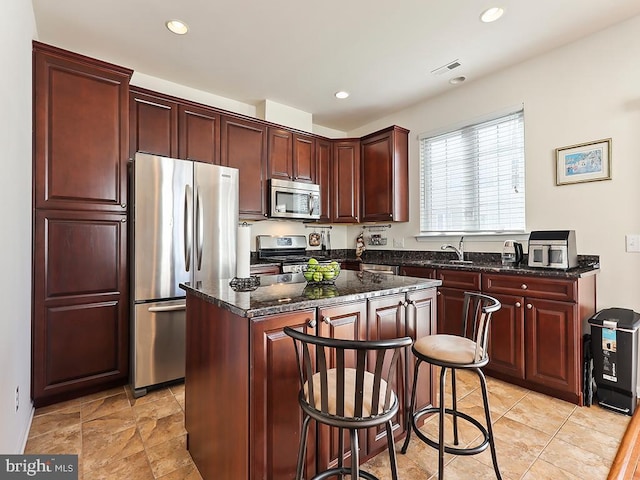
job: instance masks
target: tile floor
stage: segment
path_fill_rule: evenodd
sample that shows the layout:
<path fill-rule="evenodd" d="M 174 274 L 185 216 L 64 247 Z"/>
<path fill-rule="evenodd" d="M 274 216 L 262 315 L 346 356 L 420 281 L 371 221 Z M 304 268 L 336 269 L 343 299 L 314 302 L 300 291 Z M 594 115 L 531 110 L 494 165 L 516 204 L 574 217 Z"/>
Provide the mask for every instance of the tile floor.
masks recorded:
<path fill-rule="evenodd" d="M 184 385 L 177 385 L 153 392 L 139 399 L 133 399 L 127 386 L 36 410 L 25 453 L 78 453 L 80 466 L 80 479 L 175 480 L 196 480 L 201 478 L 185 448 L 184 411 Z M 493 379 L 488 378 L 492 416 L 500 468 L 504 480 L 605 480 L 630 417 L 615 414 L 597 407 L 583 408 Z M 414 435 L 406 455 L 398 454 L 400 479 L 437 479 L 437 451 L 421 443 Z M 470 457 L 446 457 L 445 476 L 447 480 L 494 479 L 490 453 L 486 451 L 479 455 Z M 476 379 L 472 376 L 458 375 L 459 406 L 473 416 L 480 417 L 482 400 Z M 385 452 L 369 461 L 365 467 L 382 480 L 389 479 L 388 456 Z M 475 431 L 461 425 L 461 442 L 474 443 Z M 436 421 L 432 418 L 424 425 L 423 430 L 435 433 Z"/>

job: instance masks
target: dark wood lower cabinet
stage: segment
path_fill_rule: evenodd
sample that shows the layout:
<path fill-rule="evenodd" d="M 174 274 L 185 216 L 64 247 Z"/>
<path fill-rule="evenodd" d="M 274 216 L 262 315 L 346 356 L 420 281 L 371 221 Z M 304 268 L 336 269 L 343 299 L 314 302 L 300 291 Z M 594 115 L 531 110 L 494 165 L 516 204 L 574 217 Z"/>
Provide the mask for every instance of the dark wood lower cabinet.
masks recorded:
<path fill-rule="evenodd" d="M 128 304 L 126 266 L 126 215 L 108 213 L 38 210 L 36 214 L 34 239 L 35 249 L 32 369 L 32 396 L 36 407 L 60 401 L 71 397 L 125 383 L 128 377 Z"/>

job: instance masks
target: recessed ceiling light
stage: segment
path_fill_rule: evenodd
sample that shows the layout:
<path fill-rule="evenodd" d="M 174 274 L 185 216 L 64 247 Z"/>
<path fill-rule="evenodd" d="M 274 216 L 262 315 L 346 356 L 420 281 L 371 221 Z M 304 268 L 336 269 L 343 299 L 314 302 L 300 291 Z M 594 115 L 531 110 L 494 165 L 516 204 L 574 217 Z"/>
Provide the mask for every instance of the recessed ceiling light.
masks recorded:
<path fill-rule="evenodd" d="M 504 14 L 504 10 L 499 7 L 493 7 L 486 10 L 482 13 L 480 17 L 481 21 L 485 23 L 489 23 L 493 22 L 497 20 Z"/>
<path fill-rule="evenodd" d="M 346 99 L 350 95 L 348 92 L 344 91 L 339 91 L 335 93 L 335 97 L 339 99 Z"/>
<path fill-rule="evenodd" d="M 450 84 L 455 85 L 463 83 L 466 79 L 466 77 L 464 76 L 458 76 L 460 77 L 455 77 L 450 79 L 449 82 Z"/>
<path fill-rule="evenodd" d="M 166 22 L 166 27 L 172 32 L 178 35 L 183 35 L 187 33 L 189 28 L 188 27 L 185 23 L 179 20 L 173 19 L 175 20 L 170 20 Z"/>

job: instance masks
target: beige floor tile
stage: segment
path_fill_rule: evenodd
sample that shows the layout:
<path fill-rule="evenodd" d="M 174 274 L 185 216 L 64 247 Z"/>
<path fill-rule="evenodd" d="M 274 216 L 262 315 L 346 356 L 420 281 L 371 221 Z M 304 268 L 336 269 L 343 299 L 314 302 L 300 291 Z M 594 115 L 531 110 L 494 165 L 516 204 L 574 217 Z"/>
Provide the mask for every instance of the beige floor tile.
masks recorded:
<path fill-rule="evenodd" d="M 110 435 L 136 426 L 136 421 L 131 408 L 125 408 L 111 413 L 82 423 L 82 429 L 83 435 L 101 434 Z"/>
<path fill-rule="evenodd" d="M 158 478 L 158 480 L 203 480 L 198 470 L 195 465 L 191 463 L 172 472 L 168 474 Z"/>
<path fill-rule="evenodd" d="M 582 480 L 582 479 L 543 460 L 537 459 L 533 464 L 529 471 L 522 477 L 522 480 Z"/>
<path fill-rule="evenodd" d="M 81 406 L 83 402 L 80 398 L 70 400 L 50 405 L 44 407 L 36 408 L 34 414 L 34 418 L 38 416 L 60 411 L 67 410 L 74 410 L 80 411 Z"/>
<path fill-rule="evenodd" d="M 111 414 L 122 409 L 130 408 L 130 404 L 123 389 L 121 389 L 121 393 L 114 395 L 100 398 L 89 402 L 82 405 L 81 412 L 83 422 Z"/>
<path fill-rule="evenodd" d="M 189 453 L 186 449 L 186 440 L 185 436 L 180 436 L 155 446 L 146 449 L 148 458 L 153 472 L 156 478 L 161 477 L 184 467 L 192 463 L 191 457 Z"/>
<path fill-rule="evenodd" d="M 496 480 L 496 475 L 494 469 L 481 463 L 473 456 L 459 456 L 444 467 L 444 477 L 448 480 Z"/>
<path fill-rule="evenodd" d="M 385 451 L 375 457 L 362 465 L 362 469 L 367 471 L 375 476 L 380 480 L 392 480 L 390 463 L 388 451 Z M 399 454 L 399 445 L 396 449 L 396 461 L 399 479 L 421 479 L 426 478 L 425 471 L 421 468 L 406 455 Z"/>
<path fill-rule="evenodd" d="M 101 468 L 110 463 L 127 457 L 136 453 L 144 451 L 144 447 L 136 427 L 134 426 L 113 434 L 109 435 L 99 431 L 83 435 L 83 448 L 82 452 L 85 473 Z"/>
<path fill-rule="evenodd" d="M 481 432 L 471 423 L 461 418 L 458 418 L 458 428 L 459 446 L 465 447 L 470 445 L 481 436 Z M 464 398 L 458 405 L 458 410 L 476 419 L 483 425 L 485 425 L 484 408 L 474 404 L 467 405 Z M 439 419 L 435 415 L 434 418 L 430 418 L 421 429 L 431 439 L 438 442 L 439 430 Z M 453 419 L 452 415 L 445 415 L 445 445 L 451 446 L 455 446 L 453 442 L 454 438 L 453 431 Z"/>
<path fill-rule="evenodd" d="M 174 414 L 156 419 L 145 420 L 138 423 L 138 428 L 143 442 L 146 448 L 165 442 L 173 438 L 183 436 L 187 433 L 184 426 L 184 413 L 181 411 Z"/>
<path fill-rule="evenodd" d="M 173 395 L 161 397 L 154 401 L 135 405 L 133 407 L 134 413 L 138 422 L 142 422 L 150 420 L 155 420 L 162 417 L 169 416 L 182 411 L 181 407 Z"/>
<path fill-rule="evenodd" d="M 595 404 L 589 407 L 576 408 L 567 421 L 574 422 L 602 433 L 621 439 L 631 418 L 630 416 L 619 414 L 609 410 L 600 407 Z"/>
<path fill-rule="evenodd" d="M 127 396 L 132 406 L 139 405 L 155 401 L 161 398 L 167 397 L 172 395 L 172 392 L 168 388 L 164 388 L 156 390 L 149 391 L 146 395 L 136 398 L 134 398 L 131 388 L 127 384 L 126 390 Z"/>
<path fill-rule="evenodd" d="M 610 463 L 612 463 L 620 443 L 621 436 L 614 437 L 596 430 L 588 426 L 582 425 L 576 422 L 567 421 L 563 426 L 555 437 L 557 439 L 562 440 L 567 443 L 596 454 L 605 459 Z"/>
<path fill-rule="evenodd" d="M 607 478 L 610 466 L 610 462 L 595 454 L 583 449 L 567 443 L 561 440 L 554 438 L 540 456 L 541 459 L 573 474 L 583 480 L 601 480 Z"/>
<path fill-rule="evenodd" d="M 126 457 L 112 461 L 100 467 L 94 468 L 89 472 L 85 470 L 85 477 L 94 480 L 113 480 L 117 479 L 136 480 L 155 480 L 145 452 L 142 451 Z"/>
<path fill-rule="evenodd" d="M 40 435 L 28 438 L 24 454 L 80 454 L 82 446 L 80 423 L 50 431 Z"/>
<path fill-rule="evenodd" d="M 29 436 L 37 436 L 53 430 L 63 429 L 67 427 L 80 424 L 81 420 L 80 410 L 80 406 L 76 405 L 63 410 L 54 411 L 50 413 L 33 417 Z"/>
<path fill-rule="evenodd" d="M 539 430 L 549 434 L 555 434 L 569 417 L 576 407 L 575 405 L 544 395 L 534 392 L 530 392 L 504 415 L 523 424 L 529 425 Z"/>

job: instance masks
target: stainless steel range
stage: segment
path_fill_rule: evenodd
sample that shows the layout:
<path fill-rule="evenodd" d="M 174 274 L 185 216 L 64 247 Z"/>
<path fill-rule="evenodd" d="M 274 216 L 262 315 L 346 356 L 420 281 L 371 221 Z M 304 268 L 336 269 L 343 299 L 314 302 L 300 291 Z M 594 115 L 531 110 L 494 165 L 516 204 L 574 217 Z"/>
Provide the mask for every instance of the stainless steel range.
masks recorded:
<path fill-rule="evenodd" d="M 302 272 L 308 261 L 311 256 L 307 254 L 306 250 L 307 246 L 307 237 L 304 235 L 284 235 L 280 236 L 258 235 L 256 238 L 256 248 L 259 259 L 280 263 L 282 273 L 297 273 Z M 319 255 L 312 255 L 317 259 L 321 260 L 326 259 Z"/>

